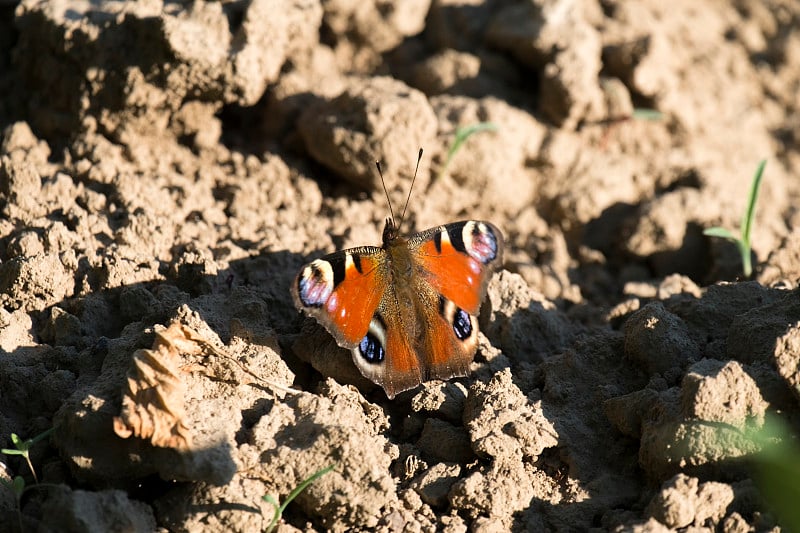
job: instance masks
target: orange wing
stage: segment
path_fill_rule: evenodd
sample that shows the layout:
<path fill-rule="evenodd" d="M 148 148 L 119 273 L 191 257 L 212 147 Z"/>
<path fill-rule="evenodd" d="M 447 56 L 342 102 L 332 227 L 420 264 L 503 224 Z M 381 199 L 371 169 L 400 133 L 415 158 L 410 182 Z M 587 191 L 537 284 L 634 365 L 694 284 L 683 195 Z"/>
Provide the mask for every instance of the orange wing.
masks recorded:
<path fill-rule="evenodd" d="M 300 309 L 317 319 L 334 337 L 340 346 L 350 349 L 355 348 L 368 332 L 370 323 L 386 289 L 388 279 L 386 254 L 383 249 L 375 247 L 360 247 L 333 253 L 311 262 L 303 267 L 295 280 L 292 292 L 295 304 Z"/>
<path fill-rule="evenodd" d="M 455 304 L 442 298 L 438 307 L 428 317 L 428 326 L 425 339 L 424 348 L 420 353 L 427 371 L 426 379 L 439 379 L 446 380 L 452 377 L 468 375 L 470 365 L 478 346 L 478 324 L 474 316 L 459 308 Z"/>
<path fill-rule="evenodd" d="M 356 348 L 352 349 L 354 362 L 363 375 L 383 388 L 388 398 L 392 399 L 398 393 L 413 388 L 423 381 L 423 368 L 417 352 L 412 344 L 413 340 L 403 319 L 413 319 L 413 317 L 404 317 L 395 310 L 386 308 L 395 298 L 393 287 L 388 287 L 384 299 L 365 336 Z"/>
<path fill-rule="evenodd" d="M 501 263 L 504 243 L 501 232 L 490 223 L 477 221 L 462 221 L 430 229 L 412 236 L 409 240 L 409 246 L 415 261 L 421 269 L 421 273 L 440 294 L 471 315 L 477 315 L 492 273 Z"/>

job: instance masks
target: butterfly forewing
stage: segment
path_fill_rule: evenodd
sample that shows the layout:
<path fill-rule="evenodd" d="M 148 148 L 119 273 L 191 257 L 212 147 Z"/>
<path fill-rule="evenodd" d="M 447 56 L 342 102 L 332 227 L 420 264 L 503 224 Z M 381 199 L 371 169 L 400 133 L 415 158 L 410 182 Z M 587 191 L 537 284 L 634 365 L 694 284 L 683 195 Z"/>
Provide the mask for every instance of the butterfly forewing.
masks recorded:
<path fill-rule="evenodd" d="M 439 293 L 458 307 L 473 315 L 477 315 L 486 292 L 489 280 L 494 269 L 502 263 L 503 241 L 501 232 L 490 223 L 478 221 L 462 221 L 441 226 L 416 234 L 409 239 L 409 246 L 415 259 L 421 267 L 422 273 Z"/>
<path fill-rule="evenodd" d="M 341 346 L 352 349 L 358 345 L 368 332 L 371 321 L 385 291 L 388 279 L 387 272 L 386 252 L 382 248 L 372 247 L 360 247 L 333 253 L 311 262 L 303 267 L 295 280 L 293 295 L 296 306 L 317 319 L 334 337 Z"/>

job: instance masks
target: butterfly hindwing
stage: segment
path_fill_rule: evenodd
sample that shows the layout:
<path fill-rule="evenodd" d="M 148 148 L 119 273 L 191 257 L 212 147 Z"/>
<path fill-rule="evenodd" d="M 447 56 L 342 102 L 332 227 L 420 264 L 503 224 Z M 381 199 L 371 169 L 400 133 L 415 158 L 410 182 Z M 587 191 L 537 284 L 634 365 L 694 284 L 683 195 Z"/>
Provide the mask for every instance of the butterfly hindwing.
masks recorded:
<path fill-rule="evenodd" d="M 433 379 L 447 379 L 468 374 L 469 367 L 477 347 L 478 328 L 476 319 L 439 294 L 421 275 L 403 283 L 397 282 L 388 284 L 380 304 L 370 324 L 368 332 L 359 344 L 352 351 L 354 362 L 364 375 L 382 387 L 390 399 L 398 393 L 415 387 L 421 383 Z M 395 250 L 388 255 L 397 261 L 399 252 Z"/>
<path fill-rule="evenodd" d="M 470 314 L 442 296 L 438 294 L 439 304 L 436 308 L 429 309 L 427 333 L 425 341 L 425 349 L 420 352 L 425 366 L 428 370 L 427 379 L 440 379 L 445 380 L 452 377 L 468 375 L 470 366 L 478 344 L 478 326 L 476 317 Z"/>
<path fill-rule="evenodd" d="M 381 303 L 369 326 L 369 331 L 358 345 L 352 349 L 353 360 L 363 375 L 383 388 L 388 398 L 392 399 L 398 393 L 416 386 L 423 381 L 423 368 L 420 362 L 417 349 L 411 344 L 413 340 L 409 333 L 409 319 L 413 320 L 413 315 L 402 316 L 393 305 L 398 300 L 393 286 L 389 285 L 385 293 Z"/>
<path fill-rule="evenodd" d="M 351 349 L 356 347 L 367 334 L 372 319 L 386 289 L 388 279 L 385 250 L 375 247 L 360 247 L 333 253 L 311 262 L 304 266 L 296 278 L 292 292 L 296 306 L 318 320 L 334 337 L 339 345 Z"/>

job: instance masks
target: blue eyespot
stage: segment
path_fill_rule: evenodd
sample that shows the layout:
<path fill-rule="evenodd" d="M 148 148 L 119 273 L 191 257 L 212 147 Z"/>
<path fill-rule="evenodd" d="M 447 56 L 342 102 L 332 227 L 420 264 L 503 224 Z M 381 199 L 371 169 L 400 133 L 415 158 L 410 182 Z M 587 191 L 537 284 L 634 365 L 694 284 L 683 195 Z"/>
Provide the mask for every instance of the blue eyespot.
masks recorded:
<path fill-rule="evenodd" d="M 459 308 L 457 308 L 453 318 L 453 329 L 455 334 L 458 339 L 463 341 L 471 336 L 473 329 L 470 316 L 467 312 Z"/>
<path fill-rule="evenodd" d="M 370 332 L 361 340 L 358 346 L 358 349 L 363 358 L 367 360 L 367 362 L 375 364 L 381 363 L 385 358 L 385 352 L 383 347 L 379 340 Z"/>

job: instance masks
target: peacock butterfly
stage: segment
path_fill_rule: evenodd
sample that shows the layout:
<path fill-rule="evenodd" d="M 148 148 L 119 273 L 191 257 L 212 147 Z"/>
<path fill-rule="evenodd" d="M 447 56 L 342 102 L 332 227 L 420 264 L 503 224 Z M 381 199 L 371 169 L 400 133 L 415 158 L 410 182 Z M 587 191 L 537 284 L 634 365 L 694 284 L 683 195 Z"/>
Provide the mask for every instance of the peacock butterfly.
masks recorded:
<path fill-rule="evenodd" d="M 477 316 L 492 273 L 502 262 L 504 241 L 500 230 L 489 222 L 469 220 L 446 224 L 405 237 L 399 231 L 405 214 L 396 222 L 389 202 L 390 216 L 386 220 L 380 247 L 365 246 L 338 251 L 304 265 L 294 280 L 291 292 L 297 308 L 312 316 L 330 332 L 340 346 L 351 350 L 355 364 L 364 376 L 381 386 L 390 398 L 427 380 L 466 376 L 478 344 Z M 381 164 L 376 163 L 382 180 Z"/>

